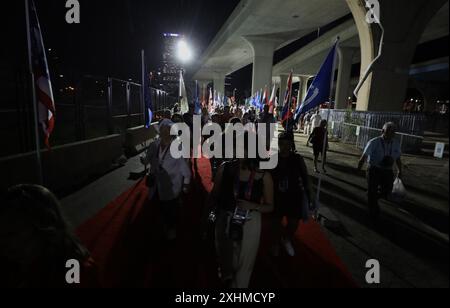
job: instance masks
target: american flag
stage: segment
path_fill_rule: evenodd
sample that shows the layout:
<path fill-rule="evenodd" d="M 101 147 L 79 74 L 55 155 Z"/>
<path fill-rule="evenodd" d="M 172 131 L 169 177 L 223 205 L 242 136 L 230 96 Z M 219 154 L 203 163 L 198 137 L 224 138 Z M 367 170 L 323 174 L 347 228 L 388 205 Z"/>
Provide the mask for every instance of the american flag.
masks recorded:
<path fill-rule="evenodd" d="M 38 115 L 38 119 L 43 131 L 45 144 L 49 149 L 50 145 L 49 140 L 55 126 L 55 105 L 45 49 L 43 41 L 42 34 L 34 1 L 30 0 L 29 3 L 29 28 L 30 48 L 31 66 L 34 77 Z"/>

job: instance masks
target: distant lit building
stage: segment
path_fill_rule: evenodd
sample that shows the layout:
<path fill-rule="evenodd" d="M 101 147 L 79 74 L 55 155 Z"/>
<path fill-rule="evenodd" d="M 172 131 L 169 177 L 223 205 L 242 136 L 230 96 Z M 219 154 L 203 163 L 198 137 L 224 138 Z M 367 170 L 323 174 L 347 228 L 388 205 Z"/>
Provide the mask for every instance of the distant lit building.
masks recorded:
<path fill-rule="evenodd" d="M 171 33 L 164 33 L 163 67 L 162 68 L 161 80 L 163 85 L 163 89 L 171 95 L 174 96 L 178 96 L 179 88 L 179 79 L 180 71 L 183 69 L 180 64 L 177 58 L 177 50 L 178 42 L 182 39 L 182 35 Z"/>

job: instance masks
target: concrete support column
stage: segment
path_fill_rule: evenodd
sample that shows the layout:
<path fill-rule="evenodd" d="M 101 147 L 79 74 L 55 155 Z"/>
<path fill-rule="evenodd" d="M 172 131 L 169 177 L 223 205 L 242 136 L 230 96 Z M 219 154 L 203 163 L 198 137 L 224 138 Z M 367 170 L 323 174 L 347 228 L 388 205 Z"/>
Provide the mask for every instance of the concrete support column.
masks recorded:
<path fill-rule="evenodd" d="M 357 110 L 366 111 L 401 111 L 407 89 L 410 66 L 417 46 L 423 33 L 431 20 L 447 0 L 418 0 L 414 1 L 404 0 L 379 1 L 381 22 L 385 30 L 385 37 L 382 55 L 374 65 L 368 78 L 358 95 Z M 362 62 L 361 67 L 361 78 L 370 65 L 377 56 L 380 39 L 380 27 L 375 23 L 368 23 L 366 17 L 368 12 L 361 0 L 346 0 L 354 17 L 360 37 Z"/>
<path fill-rule="evenodd" d="M 260 90 L 265 88 L 266 85 L 269 89 L 271 87 L 272 79 L 273 61 L 274 51 L 283 41 L 261 37 L 245 37 L 245 38 L 252 48 L 254 57 L 253 60 L 253 68 L 252 89 L 252 93 L 255 93 Z"/>
<path fill-rule="evenodd" d="M 286 92 L 288 83 L 289 75 L 280 75 L 280 81 L 281 79 L 280 86 L 279 101 L 279 105 L 284 107 L 284 103 L 285 93 Z"/>
<path fill-rule="evenodd" d="M 336 86 L 336 102 L 335 109 L 346 109 L 348 104 L 348 99 L 350 91 L 351 71 L 353 58 L 356 52 L 355 48 L 342 47 L 338 49 L 339 59 L 339 65 L 338 78 Z"/>
<path fill-rule="evenodd" d="M 214 84 L 214 90 L 218 92 L 219 94 L 223 96 L 225 92 L 225 82 L 226 74 L 224 73 L 215 73 L 213 82 Z"/>
<path fill-rule="evenodd" d="M 298 98 L 298 104 L 301 104 L 304 100 L 306 97 L 308 90 L 308 82 L 310 78 L 309 76 L 300 76 L 300 86 Z"/>

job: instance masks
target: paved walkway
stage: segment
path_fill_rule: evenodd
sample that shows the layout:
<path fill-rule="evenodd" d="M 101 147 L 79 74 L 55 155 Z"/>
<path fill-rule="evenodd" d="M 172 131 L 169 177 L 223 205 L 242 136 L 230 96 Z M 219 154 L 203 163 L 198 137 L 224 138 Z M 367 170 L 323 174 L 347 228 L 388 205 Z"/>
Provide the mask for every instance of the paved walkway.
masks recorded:
<path fill-rule="evenodd" d="M 405 166 L 404 176 L 408 192 L 408 199 L 401 205 L 385 202 L 381 202 L 382 214 L 382 224 L 377 228 L 373 228 L 367 216 L 366 201 L 366 184 L 364 174 L 355 171 L 361 151 L 352 146 L 339 143 L 331 143 L 329 157 L 329 174 L 323 177 L 323 187 L 321 197 L 322 204 L 330 208 L 340 221 L 339 228 L 324 228 L 333 245 L 359 285 L 365 287 L 366 261 L 370 259 L 378 259 L 382 267 L 382 287 L 449 287 L 448 272 L 448 216 L 449 212 L 448 199 L 449 192 L 448 159 L 437 160 L 428 156 L 405 155 L 403 159 Z M 92 217 L 123 192 L 135 185 L 143 169 L 138 157 L 129 159 L 126 165 L 110 173 L 62 200 L 63 209 L 73 226 L 77 227 Z M 299 152 L 305 156 L 308 166 L 312 171 L 312 148 L 305 148 L 306 138 L 296 134 L 296 141 Z M 313 174 L 314 182 L 317 182 L 318 175 Z"/>
<path fill-rule="evenodd" d="M 367 214 L 365 173 L 355 170 L 362 151 L 350 145 L 332 142 L 330 145 L 328 175 L 312 175 L 315 181 L 321 176 L 323 181 L 321 203 L 330 208 L 340 221 L 338 228 L 331 228 L 326 232 L 339 254 L 352 273 L 355 279 L 360 285 L 369 287 L 365 280 L 365 264 L 370 259 L 377 259 L 382 267 L 382 282 L 380 287 L 448 287 L 448 215 L 449 211 L 448 198 L 448 159 L 438 160 L 427 156 L 405 155 L 403 159 L 405 167 L 404 174 L 404 181 L 408 191 L 407 200 L 401 204 L 395 204 L 385 201 L 381 201 L 382 215 L 382 224 L 377 228 L 373 228 Z M 297 133 L 296 142 L 298 151 L 304 156 L 311 171 L 313 170 L 312 157 L 312 149 L 306 147 L 306 137 Z"/>

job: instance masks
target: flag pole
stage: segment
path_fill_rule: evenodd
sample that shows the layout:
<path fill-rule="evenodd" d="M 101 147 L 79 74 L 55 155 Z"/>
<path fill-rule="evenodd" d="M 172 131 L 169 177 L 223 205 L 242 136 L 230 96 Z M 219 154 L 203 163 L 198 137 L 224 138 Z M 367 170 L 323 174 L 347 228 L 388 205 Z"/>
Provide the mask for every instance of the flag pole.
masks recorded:
<path fill-rule="evenodd" d="M 333 96 L 334 79 L 336 67 L 337 52 L 338 52 L 340 37 L 337 37 L 336 41 L 335 42 L 335 52 L 334 56 L 332 72 L 331 71 L 332 77 L 331 75 L 330 90 L 329 105 L 327 117 L 327 122 L 328 124 L 331 113 L 331 104 Z M 320 175 L 317 189 L 316 202 L 317 207 L 316 209 L 316 213 L 317 215 L 320 205 L 320 199 L 322 183 L 322 175 L 321 177 Z M 324 135 L 324 141 L 322 155 L 322 163 L 324 167 L 324 159 L 326 152 L 326 148 L 328 137 L 328 128 L 327 128 Z"/>
<path fill-rule="evenodd" d="M 288 117 L 286 121 L 286 126 L 285 131 L 287 134 L 289 126 L 289 115 L 291 111 L 292 103 L 292 96 L 293 74 L 293 70 L 291 70 L 291 73 L 288 80 L 288 89 L 285 91 L 289 91 L 289 96 L 287 104 L 288 104 L 288 112 L 287 110 Z M 290 84 L 289 86 L 289 82 L 290 80 Z M 292 128 L 293 130 L 293 127 Z"/>
<path fill-rule="evenodd" d="M 28 54 L 29 68 L 31 80 L 32 97 L 34 124 L 35 135 L 36 149 L 37 185 L 43 185 L 43 178 L 41 154 L 40 144 L 39 125 L 39 120 L 38 113 L 36 92 L 35 83 L 35 78 L 33 70 L 32 54 L 31 47 L 30 19 L 29 0 L 25 0 L 26 21 L 27 31 L 27 38 Z"/>
<path fill-rule="evenodd" d="M 147 123 L 146 122 L 145 94 L 145 87 L 147 86 L 145 80 L 146 80 L 145 71 L 145 52 L 142 48 L 141 53 L 141 61 L 142 77 L 141 96 L 141 102 L 143 113 L 143 117 L 144 127 Z"/>

